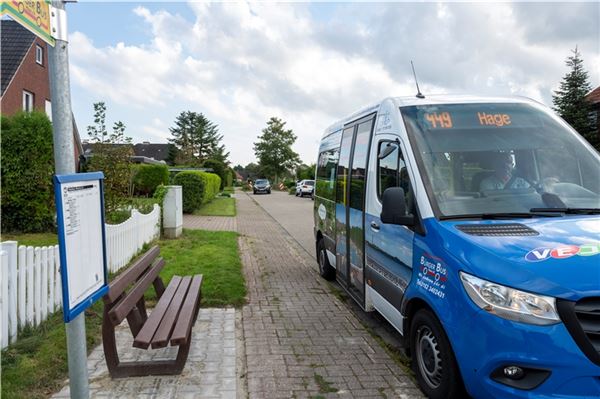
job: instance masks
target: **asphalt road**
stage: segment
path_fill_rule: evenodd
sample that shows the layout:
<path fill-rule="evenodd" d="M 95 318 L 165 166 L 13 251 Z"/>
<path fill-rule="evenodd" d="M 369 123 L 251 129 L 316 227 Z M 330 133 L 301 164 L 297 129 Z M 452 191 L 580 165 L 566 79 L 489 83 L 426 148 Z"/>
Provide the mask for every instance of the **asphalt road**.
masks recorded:
<path fill-rule="evenodd" d="M 248 194 L 295 239 L 308 253 L 311 257 L 315 258 L 315 248 L 313 228 L 314 224 L 313 219 L 313 208 L 314 202 L 308 197 L 297 197 L 286 192 L 272 191 L 272 194 L 259 194 L 253 195 L 252 193 Z"/>

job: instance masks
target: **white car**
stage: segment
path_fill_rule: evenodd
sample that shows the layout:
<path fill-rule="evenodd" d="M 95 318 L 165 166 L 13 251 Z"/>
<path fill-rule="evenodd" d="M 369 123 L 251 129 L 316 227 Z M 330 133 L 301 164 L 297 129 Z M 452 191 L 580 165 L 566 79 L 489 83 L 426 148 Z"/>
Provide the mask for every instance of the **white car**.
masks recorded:
<path fill-rule="evenodd" d="M 296 196 L 300 196 L 302 197 L 306 195 L 312 196 L 314 189 L 315 180 L 301 180 L 296 186 Z"/>

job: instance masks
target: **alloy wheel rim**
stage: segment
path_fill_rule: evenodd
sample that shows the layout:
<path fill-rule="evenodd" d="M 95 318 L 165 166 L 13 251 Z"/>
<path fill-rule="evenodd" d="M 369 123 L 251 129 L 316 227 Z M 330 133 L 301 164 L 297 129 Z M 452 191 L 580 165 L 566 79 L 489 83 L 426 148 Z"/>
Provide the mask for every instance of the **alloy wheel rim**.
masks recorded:
<path fill-rule="evenodd" d="M 420 372 L 428 386 L 433 389 L 436 389 L 440 386 L 443 375 L 443 371 L 441 355 L 436 337 L 433 333 L 430 328 L 426 326 L 423 326 L 418 329 L 417 334 L 416 348 L 417 362 Z"/>

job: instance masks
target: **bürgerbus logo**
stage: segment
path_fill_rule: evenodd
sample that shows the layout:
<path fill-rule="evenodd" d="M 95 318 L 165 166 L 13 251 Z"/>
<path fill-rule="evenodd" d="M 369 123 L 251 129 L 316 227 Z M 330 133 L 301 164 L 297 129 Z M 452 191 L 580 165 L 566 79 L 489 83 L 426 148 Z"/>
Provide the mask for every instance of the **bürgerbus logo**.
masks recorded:
<path fill-rule="evenodd" d="M 575 245 L 565 245 L 554 247 L 555 248 L 543 247 L 537 248 L 527 253 L 525 257 L 527 261 L 535 262 L 543 261 L 551 258 L 556 259 L 565 259 L 576 255 L 579 256 L 591 256 L 600 254 L 600 243 L 589 243 L 591 244 Z"/>

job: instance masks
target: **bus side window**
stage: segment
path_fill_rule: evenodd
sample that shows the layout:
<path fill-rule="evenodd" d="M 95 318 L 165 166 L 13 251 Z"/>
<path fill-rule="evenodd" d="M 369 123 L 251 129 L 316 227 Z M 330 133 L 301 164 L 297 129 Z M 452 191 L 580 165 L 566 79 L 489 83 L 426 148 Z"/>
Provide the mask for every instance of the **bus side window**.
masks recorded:
<path fill-rule="evenodd" d="M 401 151 L 397 142 L 387 141 L 383 141 L 379 143 L 377 176 L 378 188 L 378 197 L 381 199 L 383 193 L 387 188 L 394 187 L 399 187 L 403 188 L 405 194 L 408 213 L 414 213 L 414 197 L 407 169 Z"/>
<path fill-rule="evenodd" d="M 399 176 L 398 171 L 399 151 L 398 144 L 390 141 L 383 141 L 379 143 L 378 156 L 378 170 L 377 174 L 378 184 L 378 197 L 381 199 L 383 193 L 387 188 L 399 186 Z"/>
<path fill-rule="evenodd" d="M 339 154 L 339 149 L 332 149 L 334 150 L 325 151 L 320 154 L 318 160 L 316 182 L 316 194 L 324 198 L 331 200 L 335 200 L 335 186 L 336 170 Z"/>

